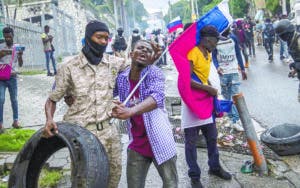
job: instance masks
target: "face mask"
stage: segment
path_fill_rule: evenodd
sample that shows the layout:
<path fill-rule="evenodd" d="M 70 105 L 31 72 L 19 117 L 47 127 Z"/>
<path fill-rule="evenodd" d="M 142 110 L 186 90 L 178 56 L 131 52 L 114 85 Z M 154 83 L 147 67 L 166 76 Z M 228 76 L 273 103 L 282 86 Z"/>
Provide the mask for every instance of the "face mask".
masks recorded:
<path fill-rule="evenodd" d="M 94 55 L 98 57 L 102 57 L 104 52 L 105 52 L 107 45 L 101 45 L 94 42 L 90 39 L 87 39 L 87 44 L 92 52 L 93 52 Z"/>
<path fill-rule="evenodd" d="M 105 53 L 106 47 L 108 45 L 100 45 L 90 40 L 90 38 L 86 38 L 86 44 L 83 48 L 82 51 L 85 55 L 89 62 L 90 63 L 94 65 L 98 65 L 101 61 L 103 56 L 104 51 Z"/>
<path fill-rule="evenodd" d="M 124 31 L 117 31 L 119 36 L 122 36 L 123 32 Z"/>

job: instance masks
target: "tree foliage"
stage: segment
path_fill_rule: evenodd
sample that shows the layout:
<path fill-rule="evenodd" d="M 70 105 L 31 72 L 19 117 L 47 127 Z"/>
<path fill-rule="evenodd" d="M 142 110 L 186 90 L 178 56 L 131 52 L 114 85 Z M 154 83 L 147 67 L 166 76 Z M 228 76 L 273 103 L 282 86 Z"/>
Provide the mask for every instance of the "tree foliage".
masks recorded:
<path fill-rule="evenodd" d="M 177 16 L 180 16 L 181 20 L 182 18 L 183 23 L 186 23 L 191 22 L 191 15 L 190 2 L 187 0 L 179 0 L 179 1 L 173 4 L 171 4 L 171 14 L 170 11 L 170 7 L 167 15 L 165 15 L 164 19 L 166 22 L 167 23 L 171 22 L 169 21 L 171 20 Z"/>
<path fill-rule="evenodd" d="M 204 5 L 202 9 L 201 15 L 203 15 L 213 8 L 215 6 L 221 2 L 223 0 L 214 0 L 212 1 L 208 4 Z"/>
<path fill-rule="evenodd" d="M 171 5 L 172 20 L 175 16 L 180 16 L 184 24 L 192 21 L 191 18 L 191 11 L 190 0 L 179 0 L 179 1 Z M 229 1 L 230 11 L 231 13 L 234 18 L 245 17 L 248 11 L 249 5 L 249 3 L 247 3 L 247 0 L 231 0 Z M 223 0 L 197 0 L 197 2 L 199 13 L 199 17 L 200 17 L 206 13 Z M 168 24 L 170 21 L 170 7 L 168 13 L 164 18 L 164 19 Z"/>
<path fill-rule="evenodd" d="M 144 30 L 145 29 L 149 26 L 142 19 L 148 16 L 148 13 L 143 4 L 138 0 L 125 0 L 125 9 L 127 13 L 127 20 L 129 24 L 129 27 L 134 28 L 134 27 L 138 27 Z"/>
<path fill-rule="evenodd" d="M 230 8 L 230 12 L 234 19 L 235 18 L 242 18 L 246 16 L 248 12 L 249 6 L 249 5 L 246 0 L 230 0 L 229 3 Z"/>

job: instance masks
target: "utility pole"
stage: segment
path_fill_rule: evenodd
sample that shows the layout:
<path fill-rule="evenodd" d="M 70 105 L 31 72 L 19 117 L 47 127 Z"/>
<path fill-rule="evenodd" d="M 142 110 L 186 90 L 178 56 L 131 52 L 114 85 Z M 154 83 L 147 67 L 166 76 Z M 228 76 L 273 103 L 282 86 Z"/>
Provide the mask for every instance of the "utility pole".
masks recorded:
<path fill-rule="evenodd" d="M 196 8 L 196 17 L 199 18 L 200 17 L 199 12 L 198 5 L 198 1 L 196 0 L 195 4 Z"/>
<path fill-rule="evenodd" d="M 173 20 L 172 19 L 172 11 L 171 4 L 170 0 L 168 1 L 169 7 L 169 21 Z"/>
<path fill-rule="evenodd" d="M 117 14 L 118 9 L 117 4 L 117 0 L 113 0 L 114 9 L 114 13 L 115 25 L 115 29 L 116 31 L 119 26 L 118 19 L 118 12 Z"/>
<path fill-rule="evenodd" d="M 135 8 L 134 4 L 134 0 L 131 0 L 132 16 L 133 22 L 133 27 L 136 28 L 135 14 L 135 10 L 134 6 Z"/>
<path fill-rule="evenodd" d="M 194 5 L 194 0 L 189 1 L 191 2 L 191 20 L 194 22 L 196 19 L 196 17 Z"/>
<path fill-rule="evenodd" d="M 126 35 L 128 34 L 127 19 L 126 15 L 127 15 L 125 11 L 124 2 L 124 0 L 120 0 L 120 7 L 121 11 L 120 9 L 121 15 L 121 25 L 123 28 L 125 36 Z"/>
<path fill-rule="evenodd" d="M 283 15 L 287 15 L 286 2 L 286 0 L 281 0 L 282 2 L 282 13 Z"/>

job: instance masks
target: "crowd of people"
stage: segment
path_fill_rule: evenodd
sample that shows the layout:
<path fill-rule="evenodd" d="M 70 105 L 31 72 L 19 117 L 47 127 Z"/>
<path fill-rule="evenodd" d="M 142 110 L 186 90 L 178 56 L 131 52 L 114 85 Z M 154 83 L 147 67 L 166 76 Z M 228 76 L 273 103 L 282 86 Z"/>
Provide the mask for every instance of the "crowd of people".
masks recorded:
<path fill-rule="evenodd" d="M 117 130 L 118 124 L 111 124 L 111 118 L 126 120 L 130 141 L 127 151 L 127 160 L 126 171 L 128 188 L 144 187 L 150 164 L 154 164 L 163 182 L 163 187 L 173 188 L 178 187 L 178 175 L 176 165 L 176 147 L 171 127 L 165 107 L 165 77 L 160 67 L 167 64 L 165 49 L 191 25 L 191 23 L 171 34 L 164 35 L 161 29 L 154 30 L 150 35 L 146 33 L 140 34 L 140 30 L 134 29 L 127 43 L 122 27 L 117 30 L 117 35 L 113 36 L 106 24 L 100 21 L 95 20 L 89 22 L 86 27 L 82 51 L 56 69 L 56 63 L 53 54 L 55 50 L 52 43 L 53 37 L 49 33 L 50 27 L 45 25 L 44 32 L 41 36 L 46 59 L 47 76 L 55 76 L 55 84 L 45 104 L 46 123 L 44 129 L 45 138 L 51 137 L 58 133 L 58 127 L 53 119 L 56 108 L 56 103 L 62 99 L 69 105 L 68 109 L 64 116 L 64 121 L 79 124 L 92 132 L 100 140 L 107 152 L 110 167 L 109 188 L 114 188 L 118 187 L 122 169 L 120 136 Z M 288 58 L 287 49 L 295 62 L 289 66 L 292 70 L 291 77 L 297 73 L 300 80 L 299 51 L 299 35 L 289 21 L 283 18 L 273 24 L 270 19 L 266 19 L 264 24 L 253 22 L 249 16 L 245 19 L 238 19 L 223 32 L 219 33 L 213 25 L 205 25 L 200 31 L 200 43 L 187 53 L 192 78 L 189 84 L 192 89 L 207 93 L 211 97 L 216 97 L 221 93 L 225 99 L 232 100 L 232 96 L 239 93 L 240 79 L 241 74 L 243 80 L 247 79 L 245 68 L 249 68 L 250 58 L 256 57 L 255 44 L 264 46 L 268 55 L 268 60 L 273 63 L 273 45 L 277 37 L 281 44 L 280 60 Z M 184 132 L 185 144 L 185 154 L 191 186 L 195 188 L 203 187 L 200 180 L 201 171 L 197 162 L 196 139 L 201 129 L 207 146 L 209 173 L 229 181 L 233 176 L 220 165 L 217 144 L 216 114 L 212 112 L 208 118 L 200 119 L 183 101 L 182 108 L 182 128 Z M 22 51 L 17 51 L 13 42 L 14 34 L 12 28 L 3 28 L 5 42 L 0 48 L 0 63 L 11 64 L 12 69 L 10 76 L 7 80 L 0 79 L 0 127 L 2 131 L 3 117 L 3 106 L 5 98 L 5 89 L 9 89 L 13 112 L 13 128 L 19 128 L 18 118 L 17 87 L 16 71 L 18 66 L 22 66 Z M 235 131 L 244 131 L 236 108 L 233 104 L 228 116 Z M 211 72 L 214 68 L 220 82 L 214 83 Z M 53 73 L 51 73 L 49 64 L 52 59 Z M 133 94 L 127 103 L 127 98 L 132 91 Z M 299 103 L 300 101 L 300 84 L 299 86 Z"/>

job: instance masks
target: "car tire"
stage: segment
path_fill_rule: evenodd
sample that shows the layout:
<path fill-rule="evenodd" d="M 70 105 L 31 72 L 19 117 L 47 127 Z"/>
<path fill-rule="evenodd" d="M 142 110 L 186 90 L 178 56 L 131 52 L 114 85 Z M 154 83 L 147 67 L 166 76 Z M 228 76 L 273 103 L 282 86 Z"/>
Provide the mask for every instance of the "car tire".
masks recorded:
<path fill-rule="evenodd" d="M 261 141 L 264 143 L 277 154 L 283 156 L 288 155 L 292 155 L 300 153 L 300 127 L 299 125 L 291 124 L 284 124 L 272 127 L 264 132 L 261 136 Z"/>
<path fill-rule="evenodd" d="M 107 187 L 109 175 L 109 167 L 108 158 L 104 148 L 96 136 L 86 129 L 77 125 L 64 122 L 57 123 L 58 129 L 58 134 L 48 139 L 42 137 L 43 129 L 41 129 L 34 134 L 24 146 L 17 156 L 10 174 L 8 185 L 9 188 L 38 188 L 38 183 L 39 175 L 43 166 L 50 156 L 62 148 L 67 147 L 69 151 L 71 160 L 71 180 L 72 188 L 83 187 L 92 188 Z"/>

